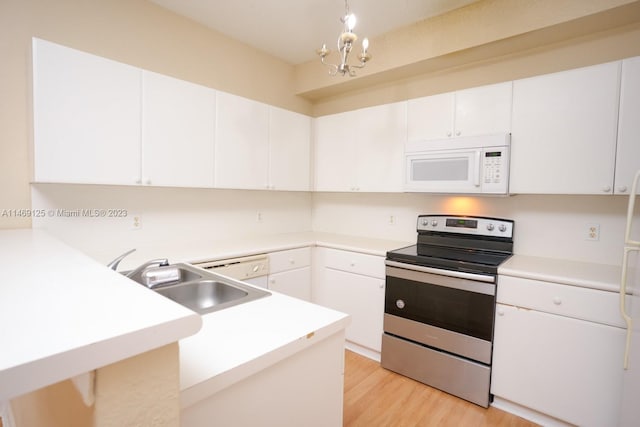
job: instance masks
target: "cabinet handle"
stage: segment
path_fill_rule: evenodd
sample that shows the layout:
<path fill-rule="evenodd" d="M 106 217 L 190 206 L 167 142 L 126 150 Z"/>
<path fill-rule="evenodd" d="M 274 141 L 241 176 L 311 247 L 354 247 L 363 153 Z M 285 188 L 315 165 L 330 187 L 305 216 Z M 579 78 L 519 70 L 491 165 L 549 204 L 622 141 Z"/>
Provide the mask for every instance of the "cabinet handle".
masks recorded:
<path fill-rule="evenodd" d="M 142 179 L 139 177 L 135 177 L 134 179 L 134 183 L 137 184 L 142 184 Z"/>
<path fill-rule="evenodd" d="M 456 131 L 456 136 L 460 136 L 461 135 L 461 131 L 457 130 L 459 131 Z"/>
<path fill-rule="evenodd" d="M 556 296 L 556 297 L 552 298 L 554 299 L 552 300 L 555 305 L 561 305 L 562 303 L 562 302 L 561 298 Z"/>
<path fill-rule="evenodd" d="M 293 259 L 289 259 L 289 263 L 292 265 L 296 264 L 295 263 L 295 260 Z"/>
<path fill-rule="evenodd" d="M 448 131 L 446 135 L 447 137 L 451 137 L 452 136 L 452 132 L 450 131 Z"/>
<path fill-rule="evenodd" d="M 356 263 L 353 261 L 351 261 L 350 264 L 351 267 L 355 267 Z"/>
<path fill-rule="evenodd" d="M 603 192 L 607 193 L 611 192 L 611 187 L 609 186 L 604 186 L 602 189 Z"/>
<path fill-rule="evenodd" d="M 500 316 L 504 316 L 505 313 L 503 309 L 501 308 L 500 307 L 497 311 L 497 314 Z"/>
<path fill-rule="evenodd" d="M 618 188 L 618 192 L 622 193 L 626 193 L 628 189 L 627 186 L 621 186 Z"/>

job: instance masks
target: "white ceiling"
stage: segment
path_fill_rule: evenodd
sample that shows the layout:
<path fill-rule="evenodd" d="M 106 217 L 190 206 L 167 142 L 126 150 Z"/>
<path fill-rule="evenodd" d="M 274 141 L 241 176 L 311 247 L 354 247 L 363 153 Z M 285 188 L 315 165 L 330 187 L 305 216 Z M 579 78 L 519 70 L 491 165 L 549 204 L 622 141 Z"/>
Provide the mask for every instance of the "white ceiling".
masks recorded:
<path fill-rule="evenodd" d="M 292 64 L 298 64 L 316 58 L 315 50 L 325 42 L 329 48 L 334 50 L 341 27 L 340 17 L 344 15 L 344 0 L 150 0 L 153 2 L 176 13 L 190 18 L 232 38 L 243 42 Z M 467 5 L 478 0 L 349 0 L 350 11 L 357 16 L 357 24 L 354 31 L 361 38 L 368 37 L 372 39 L 393 29 L 405 26 Z M 370 50 L 375 56 L 375 43 L 371 42 Z"/>

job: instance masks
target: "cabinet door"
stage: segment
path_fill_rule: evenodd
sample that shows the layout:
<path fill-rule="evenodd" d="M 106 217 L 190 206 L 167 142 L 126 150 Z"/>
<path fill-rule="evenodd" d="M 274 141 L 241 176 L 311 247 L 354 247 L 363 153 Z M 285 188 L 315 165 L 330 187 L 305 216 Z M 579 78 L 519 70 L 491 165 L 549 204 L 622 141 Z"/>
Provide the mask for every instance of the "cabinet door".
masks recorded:
<path fill-rule="evenodd" d="M 625 333 L 623 329 L 506 305 L 498 304 L 495 326 L 491 390 L 495 395 L 567 422 L 583 426 L 617 426 L 622 379 L 622 362 Z"/>
<path fill-rule="evenodd" d="M 511 128 L 512 86 L 512 81 L 498 84 L 483 86 L 461 91 L 455 93 L 455 112 L 454 135 L 459 136 L 468 136 L 510 132 Z"/>
<path fill-rule="evenodd" d="M 348 112 L 319 117 L 315 121 L 315 181 L 314 188 L 318 191 L 356 191 L 356 149 L 355 128 L 356 112 Z"/>
<path fill-rule="evenodd" d="M 215 186 L 219 188 L 252 189 L 265 189 L 268 183 L 268 142 L 269 110 L 267 105 L 237 96 L 222 92 L 217 92 L 215 160 Z"/>
<path fill-rule="evenodd" d="M 151 72 L 143 71 L 143 123 L 142 176 L 143 183 L 161 186 L 213 187 L 214 169 L 214 160 L 215 90 Z"/>
<path fill-rule="evenodd" d="M 305 267 L 303 268 L 270 274 L 269 277 L 268 288 L 280 293 L 307 301 L 311 300 L 311 267 Z"/>
<path fill-rule="evenodd" d="M 407 136 L 409 141 L 414 141 L 440 139 L 451 137 L 453 134 L 454 110 L 454 102 L 455 98 L 453 93 L 446 93 L 415 99 L 409 100 L 407 104 Z"/>
<path fill-rule="evenodd" d="M 348 314 L 352 316 L 351 324 L 346 328 L 346 339 L 352 342 L 377 352 L 381 352 L 381 340 L 383 329 L 384 297 L 384 280 L 337 270 L 329 268 L 325 268 L 323 276 L 323 282 L 318 288 L 318 292 L 314 296 L 314 302 Z"/>
<path fill-rule="evenodd" d="M 620 64 L 615 62 L 515 81 L 513 85 L 513 110 L 510 188 L 511 193 L 572 194 L 606 194 L 612 192 L 617 125 L 619 74 Z"/>
<path fill-rule="evenodd" d="M 615 194 L 629 194 L 635 172 L 640 169 L 640 56 L 622 61 L 622 73 L 620 107 L 615 177 Z"/>
<path fill-rule="evenodd" d="M 357 191 L 382 192 L 401 192 L 403 188 L 403 177 L 404 145 L 406 141 L 406 103 L 402 102 L 357 110 L 355 119 L 357 130 L 356 136 L 357 140 Z"/>
<path fill-rule="evenodd" d="M 298 191 L 308 191 L 310 187 L 310 155 L 311 117 L 274 107 L 270 107 L 269 124 L 269 185 L 271 189 Z"/>
<path fill-rule="evenodd" d="M 135 184 L 140 174 L 140 119 L 141 71 L 133 67 L 34 38 L 33 45 L 34 181 L 39 182 L 55 182 L 101 184 Z"/>

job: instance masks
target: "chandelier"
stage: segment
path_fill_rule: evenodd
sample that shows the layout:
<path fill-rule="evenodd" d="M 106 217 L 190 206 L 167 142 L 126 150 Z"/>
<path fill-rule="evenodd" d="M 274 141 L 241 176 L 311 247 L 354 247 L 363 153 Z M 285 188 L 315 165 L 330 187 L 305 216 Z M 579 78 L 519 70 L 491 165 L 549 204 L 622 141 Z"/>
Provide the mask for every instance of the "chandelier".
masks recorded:
<path fill-rule="evenodd" d="M 359 64 L 348 64 L 348 58 L 354 43 L 357 41 L 358 37 L 353 31 L 356 23 L 356 16 L 350 12 L 347 0 L 345 0 L 345 15 L 340 20 L 343 24 L 343 30 L 337 41 L 337 47 L 340 58 L 340 64 L 334 64 L 328 63 L 324 60 L 331 52 L 324 43 L 321 48 L 315 51 L 320 56 L 322 64 L 329 66 L 329 75 L 333 76 L 339 74 L 343 75 L 355 76 L 356 72 L 355 68 L 363 68 L 372 57 L 368 51 L 369 43 L 367 38 L 362 39 L 362 51 L 358 55 Z"/>

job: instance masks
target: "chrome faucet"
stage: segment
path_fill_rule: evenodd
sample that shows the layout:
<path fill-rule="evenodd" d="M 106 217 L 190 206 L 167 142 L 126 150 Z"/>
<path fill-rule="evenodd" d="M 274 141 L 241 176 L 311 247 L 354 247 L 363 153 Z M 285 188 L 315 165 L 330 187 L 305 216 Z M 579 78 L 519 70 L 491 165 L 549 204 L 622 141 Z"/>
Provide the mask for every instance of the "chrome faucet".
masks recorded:
<path fill-rule="evenodd" d="M 168 259 L 164 258 L 162 259 L 156 259 L 146 262 L 140 266 L 126 274 L 126 277 L 130 278 L 134 278 L 136 276 L 141 274 L 144 270 L 153 265 L 157 265 L 160 267 L 168 266 L 169 264 Z"/>
<path fill-rule="evenodd" d="M 135 248 L 126 252 L 115 259 L 108 264 L 107 263 L 107 267 L 116 271 L 117 267 L 122 260 L 124 258 L 135 251 L 137 250 Z"/>

